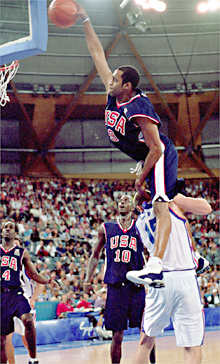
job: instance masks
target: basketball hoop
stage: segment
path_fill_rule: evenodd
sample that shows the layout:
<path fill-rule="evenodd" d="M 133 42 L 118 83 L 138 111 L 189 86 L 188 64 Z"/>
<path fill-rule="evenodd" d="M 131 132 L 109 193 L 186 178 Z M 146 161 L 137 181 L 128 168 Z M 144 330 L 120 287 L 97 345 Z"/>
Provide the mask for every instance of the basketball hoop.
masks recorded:
<path fill-rule="evenodd" d="M 3 106 L 9 101 L 10 101 L 9 97 L 7 94 L 7 86 L 10 81 L 15 75 L 19 67 L 19 63 L 16 59 L 16 61 L 13 61 L 10 65 L 0 66 L 0 105 Z"/>

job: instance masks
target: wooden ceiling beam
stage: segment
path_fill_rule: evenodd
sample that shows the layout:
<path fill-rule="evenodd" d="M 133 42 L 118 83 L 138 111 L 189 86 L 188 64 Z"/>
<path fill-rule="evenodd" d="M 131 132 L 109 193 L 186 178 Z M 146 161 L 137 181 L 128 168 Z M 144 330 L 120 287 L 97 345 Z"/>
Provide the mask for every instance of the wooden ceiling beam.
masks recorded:
<path fill-rule="evenodd" d="M 32 122 L 22 101 L 17 91 L 14 81 L 11 80 L 10 83 L 11 86 L 16 100 L 21 110 L 28 125 L 30 129 L 30 137 L 32 140 L 36 148 L 39 150 L 41 149 L 41 144 L 38 139 L 38 136 L 34 128 L 33 127 Z"/>
<path fill-rule="evenodd" d="M 24 105 L 20 99 L 19 95 L 16 88 L 14 81 L 10 81 L 10 84 L 12 88 L 13 92 L 18 104 L 20 107 L 27 123 L 30 129 L 30 136 L 32 139 L 34 144 L 40 153 L 41 152 L 43 148 L 43 146 L 40 142 L 38 138 L 38 136 L 32 124 L 32 122 L 28 114 Z M 42 153 L 41 153 L 42 159 L 44 163 L 47 168 L 52 174 L 53 175 L 63 178 L 62 174 L 58 170 L 54 164 L 47 158 L 46 154 Z M 35 163 L 36 163 L 36 159 L 38 156 L 38 154 L 33 154 L 30 161 L 23 169 L 23 172 L 26 173 L 31 166 Z"/>
<path fill-rule="evenodd" d="M 195 144 L 197 140 L 202 131 L 206 124 L 208 120 L 209 120 L 216 108 L 219 103 L 219 92 L 216 92 L 214 97 L 205 115 L 200 122 L 198 126 L 193 135 L 194 140 Z"/>

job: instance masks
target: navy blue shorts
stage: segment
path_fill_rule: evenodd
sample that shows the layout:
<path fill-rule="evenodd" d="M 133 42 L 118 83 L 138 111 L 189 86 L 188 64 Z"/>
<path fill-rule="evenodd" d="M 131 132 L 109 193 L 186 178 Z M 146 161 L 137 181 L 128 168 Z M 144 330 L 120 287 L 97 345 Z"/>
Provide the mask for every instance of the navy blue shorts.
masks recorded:
<path fill-rule="evenodd" d="M 27 299 L 23 296 L 22 292 L 14 291 L 16 290 L 12 291 L 5 293 L 6 292 L 1 292 L 1 304 L 0 302 L 1 308 L 1 335 L 7 335 L 13 332 L 14 332 L 14 322 L 13 317 L 17 316 L 16 317 L 20 318 L 23 314 L 31 312 L 31 308 Z"/>
<path fill-rule="evenodd" d="M 170 140 L 169 143 L 163 146 L 165 149 L 163 154 L 155 165 L 152 169 L 146 180 L 146 181 L 151 192 L 151 196 L 152 200 L 155 196 L 165 197 L 166 196 L 170 199 L 172 199 L 176 193 L 176 187 L 178 168 L 178 155 L 175 146 Z M 162 136 L 161 141 L 163 142 Z"/>
<path fill-rule="evenodd" d="M 141 324 L 145 303 L 145 289 L 142 287 L 138 287 L 131 283 L 126 283 L 123 285 L 119 284 L 113 285 L 108 285 L 107 293 L 107 297 L 104 317 L 105 321 L 105 327 L 107 330 L 118 331 L 127 330 L 128 326 L 132 328 L 137 327 L 141 328 Z"/>

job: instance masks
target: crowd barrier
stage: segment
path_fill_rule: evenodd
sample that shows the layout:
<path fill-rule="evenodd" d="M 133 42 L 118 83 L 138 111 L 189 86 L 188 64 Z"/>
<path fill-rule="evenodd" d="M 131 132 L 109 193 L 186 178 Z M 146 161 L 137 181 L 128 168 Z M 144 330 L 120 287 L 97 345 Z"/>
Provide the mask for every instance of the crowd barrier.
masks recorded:
<path fill-rule="evenodd" d="M 50 320 L 56 319 L 56 309 L 59 302 L 60 301 L 48 301 L 44 302 L 36 302 L 35 305 L 37 321 L 41 321 Z"/>
<path fill-rule="evenodd" d="M 68 314 L 68 318 L 51 320 L 37 321 L 37 344 L 42 345 L 59 343 L 71 341 L 84 340 L 88 340 L 94 338 L 94 329 L 92 324 L 87 316 L 89 313 L 81 312 L 74 313 L 75 312 Z M 220 307 L 216 307 L 214 308 L 210 308 L 204 309 L 205 315 L 205 319 L 206 327 L 216 326 L 220 326 Z M 46 308 L 50 307 L 52 313 L 52 307 L 54 310 L 54 305 L 47 306 L 55 302 L 43 302 L 38 306 L 37 304 L 38 309 L 40 306 L 40 312 L 45 307 L 44 311 L 46 316 Z M 23 346 L 23 344 L 20 335 L 14 334 L 13 338 L 13 342 L 14 346 Z M 133 329 L 129 328 L 129 329 L 125 331 L 125 335 L 138 334 L 139 332 L 138 328 Z M 165 330 L 173 330 L 172 322 Z M 92 313 L 98 319 L 98 313 Z M 42 313 L 43 316 L 43 310 Z"/>

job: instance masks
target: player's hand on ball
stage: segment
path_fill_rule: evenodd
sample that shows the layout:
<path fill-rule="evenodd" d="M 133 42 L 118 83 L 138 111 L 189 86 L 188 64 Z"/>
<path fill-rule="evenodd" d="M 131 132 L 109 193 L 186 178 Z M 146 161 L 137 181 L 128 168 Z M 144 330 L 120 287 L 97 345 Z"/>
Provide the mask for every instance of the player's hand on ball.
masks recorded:
<path fill-rule="evenodd" d="M 77 13 L 78 17 L 82 20 L 86 20 L 84 19 L 88 18 L 88 15 L 84 8 L 79 4 L 80 3 L 75 2 L 77 6 Z"/>

